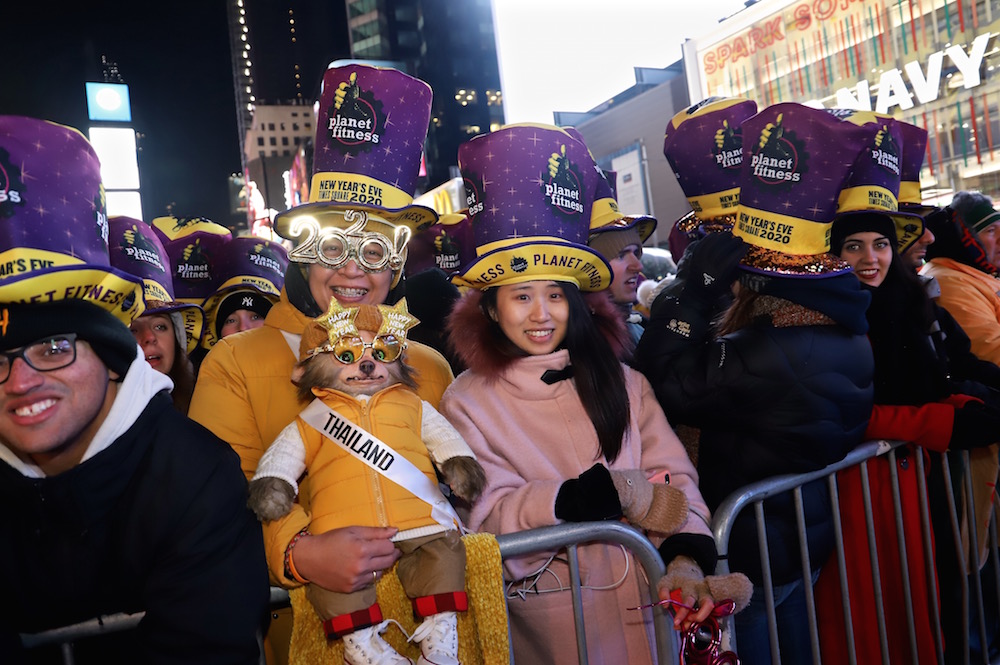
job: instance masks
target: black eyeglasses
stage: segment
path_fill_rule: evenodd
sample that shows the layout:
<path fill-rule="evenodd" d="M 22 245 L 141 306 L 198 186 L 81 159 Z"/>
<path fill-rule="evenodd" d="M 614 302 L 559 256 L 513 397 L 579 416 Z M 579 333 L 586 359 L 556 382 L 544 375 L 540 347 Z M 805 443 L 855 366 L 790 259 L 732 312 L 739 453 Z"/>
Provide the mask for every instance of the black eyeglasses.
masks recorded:
<path fill-rule="evenodd" d="M 28 366 L 40 372 L 47 372 L 63 368 L 72 364 L 76 358 L 76 334 L 68 333 L 45 338 L 27 345 L 16 351 L 0 351 L 0 384 L 6 382 L 9 378 L 13 362 L 18 358 L 23 359 Z"/>

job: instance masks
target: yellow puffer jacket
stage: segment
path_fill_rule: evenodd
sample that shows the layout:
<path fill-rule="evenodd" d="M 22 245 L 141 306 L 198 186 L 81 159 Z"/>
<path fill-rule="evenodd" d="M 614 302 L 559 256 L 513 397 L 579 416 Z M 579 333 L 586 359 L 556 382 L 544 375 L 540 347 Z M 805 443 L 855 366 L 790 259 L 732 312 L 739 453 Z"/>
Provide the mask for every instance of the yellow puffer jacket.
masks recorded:
<path fill-rule="evenodd" d="M 346 526 L 394 526 L 403 531 L 437 524 L 431 516 L 431 506 L 369 467 L 299 418 L 298 429 L 306 450 L 306 465 L 310 479 L 312 521 L 310 532 L 319 533 Z M 428 450 L 421 437 L 422 407 L 420 398 L 407 388 L 397 384 L 376 393 L 367 404 L 337 390 L 315 391 L 324 404 L 391 446 L 394 451 L 416 466 L 435 486 L 437 481 Z"/>
<path fill-rule="evenodd" d="M 936 257 L 923 267 L 920 274 L 935 278 L 942 292 L 936 302 L 948 311 L 968 336 L 971 342 L 971 352 L 979 358 L 1000 365 L 1000 280 L 973 267 L 945 257 Z"/>
<path fill-rule="evenodd" d="M 249 480 L 255 472 L 260 458 L 284 427 L 294 420 L 305 405 L 299 402 L 290 376 L 298 355 L 298 338 L 310 320 L 290 303 L 283 289 L 279 300 L 268 313 L 263 327 L 226 337 L 215 345 L 202 363 L 188 415 L 230 444 L 240 457 L 242 469 Z M 407 363 L 417 371 L 418 395 L 436 408 L 444 391 L 454 378 L 449 365 L 440 353 L 422 344 L 408 342 Z M 296 586 L 296 582 L 284 576 L 283 552 L 295 534 L 310 523 L 309 515 L 297 504 L 287 517 L 267 523 L 264 528 L 266 554 L 273 582 L 285 586 Z M 294 353 L 286 336 L 291 336 L 295 349 Z M 307 496 L 307 488 L 302 487 L 301 494 Z"/>

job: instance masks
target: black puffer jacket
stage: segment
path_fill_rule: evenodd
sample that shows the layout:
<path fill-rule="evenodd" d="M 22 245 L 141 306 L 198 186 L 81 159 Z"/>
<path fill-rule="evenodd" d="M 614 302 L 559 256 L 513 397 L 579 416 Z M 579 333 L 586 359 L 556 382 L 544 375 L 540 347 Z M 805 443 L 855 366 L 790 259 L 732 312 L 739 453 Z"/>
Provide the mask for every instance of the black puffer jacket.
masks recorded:
<path fill-rule="evenodd" d="M 4 601 L 0 606 L 0 663 L 47 662 L 44 651 L 21 653 L 15 633 L 38 631 L 117 612 L 147 612 L 139 630 L 81 642 L 76 649 L 77 662 L 178 664 L 183 663 L 258 663 L 257 633 L 266 626 L 269 590 L 260 525 L 246 506 L 246 483 L 235 452 L 221 440 L 175 411 L 166 392 L 155 395 L 129 430 L 106 449 L 67 472 L 44 479 L 26 477 L 5 463 L 0 463 L 0 502 L 9 509 L 0 524 L 0 580 Z"/>
<path fill-rule="evenodd" d="M 765 316 L 747 327 L 717 339 L 712 336 L 710 323 L 714 315 L 711 299 L 678 283 L 658 298 L 636 354 L 636 367 L 648 376 L 671 423 L 701 427 L 698 471 L 701 492 L 713 512 L 728 495 L 747 484 L 777 475 L 809 472 L 841 459 L 862 441 L 871 411 L 873 362 L 870 345 L 863 333 L 867 296 L 859 297 L 856 277 L 809 280 L 823 283 L 824 311 L 835 320 L 839 315 L 848 326 L 831 324 L 774 327 Z M 765 503 L 770 554 L 775 583 L 786 583 L 801 575 L 792 495 L 784 494 Z M 828 492 L 824 482 L 814 482 L 803 489 L 807 534 L 814 568 L 824 563 L 832 549 L 832 527 Z M 761 577 L 753 509 L 743 510 L 729 541 L 730 570 L 744 572 L 759 584 Z M 811 286 L 804 279 L 801 286 L 785 296 L 807 301 L 797 303 L 806 308 Z"/>

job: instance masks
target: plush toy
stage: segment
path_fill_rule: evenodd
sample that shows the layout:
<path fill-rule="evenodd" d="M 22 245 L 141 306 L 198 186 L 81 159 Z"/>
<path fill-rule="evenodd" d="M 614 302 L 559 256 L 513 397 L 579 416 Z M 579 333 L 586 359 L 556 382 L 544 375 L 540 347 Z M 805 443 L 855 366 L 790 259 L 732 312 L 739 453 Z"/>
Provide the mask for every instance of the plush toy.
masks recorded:
<path fill-rule="evenodd" d="M 305 470 L 310 476 L 311 533 L 319 533 L 345 526 L 396 526 L 400 532 L 393 538 L 402 555 L 396 571 L 417 615 L 424 619 L 410 639 L 420 644 L 422 656 L 417 664 L 458 664 L 457 611 L 467 610 L 465 587 L 465 550 L 460 538 L 458 518 L 438 488 L 435 466 L 456 496 L 472 503 L 485 486 L 485 474 L 468 445 L 442 415 L 416 395 L 413 371 L 405 361 L 406 333 L 418 321 L 408 313 L 404 299 L 396 307 L 364 305 L 345 309 L 333 298 L 328 312 L 309 324 L 301 337 L 300 360 L 291 374 L 302 402 L 313 400 L 268 448 L 250 485 L 250 506 L 262 520 L 273 520 L 287 513 L 298 490 L 297 481 Z M 335 593 L 310 584 L 305 593 L 323 621 L 328 638 L 343 638 L 346 660 L 353 664 L 376 662 L 410 663 L 380 637 L 390 622 L 382 620 L 373 584 L 352 594 Z"/>

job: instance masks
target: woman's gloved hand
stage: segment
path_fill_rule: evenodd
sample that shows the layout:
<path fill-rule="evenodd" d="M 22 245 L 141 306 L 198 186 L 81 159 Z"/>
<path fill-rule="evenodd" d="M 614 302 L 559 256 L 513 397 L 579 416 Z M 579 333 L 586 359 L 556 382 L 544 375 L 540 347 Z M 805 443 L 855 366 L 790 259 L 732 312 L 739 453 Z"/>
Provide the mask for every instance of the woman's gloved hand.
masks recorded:
<path fill-rule="evenodd" d="M 632 524 L 646 530 L 657 532 L 664 535 L 672 535 L 686 523 L 688 516 L 688 501 L 682 490 L 667 484 L 650 482 L 643 471 L 638 469 L 609 471 L 618 495 L 624 516 Z"/>
<path fill-rule="evenodd" d="M 679 264 L 675 282 L 683 281 L 686 293 L 695 296 L 714 298 L 729 289 L 737 274 L 738 264 L 748 250 L 748 246 L 742 239 L 727 232 L 711 233 L 688 246 Z"/>
<path fill-rule="evenodd" d="M 748 606 L 753 589 L 752 584 L 744 574 L 738 573 L 705 576 L 695 561 L 685 556 L 676 556 L 667 566 L 665 575 L 658 581 L 657 588 L 661 600 L 673 599 L 688 607 L 675 606 L 674 627 L 680 629 L 706 620 L 714 609 L 716 601 L 731 600 L 735 603 L 735 613 Z M 689 608 L 695 608 L 693 614 Z"/>
<path fill-rule="evenodd" d="M 954 421 L 949 445 L 950 449 L 964 450 L 988 446 L 1000 440 L 1000 411 L 979 401 L 969 401 L 963 407 L 955 409 Z"/>
<path fill-rule="evenodd" d="M 576 478 L 567 480 L 562 483 L 556 497 L 554 509 L 556 518 L 570 522 L 595 521 L 622 518 L 622 508 L 615 485 L 608 469 L 600 464 L 596 464 Z"/>

